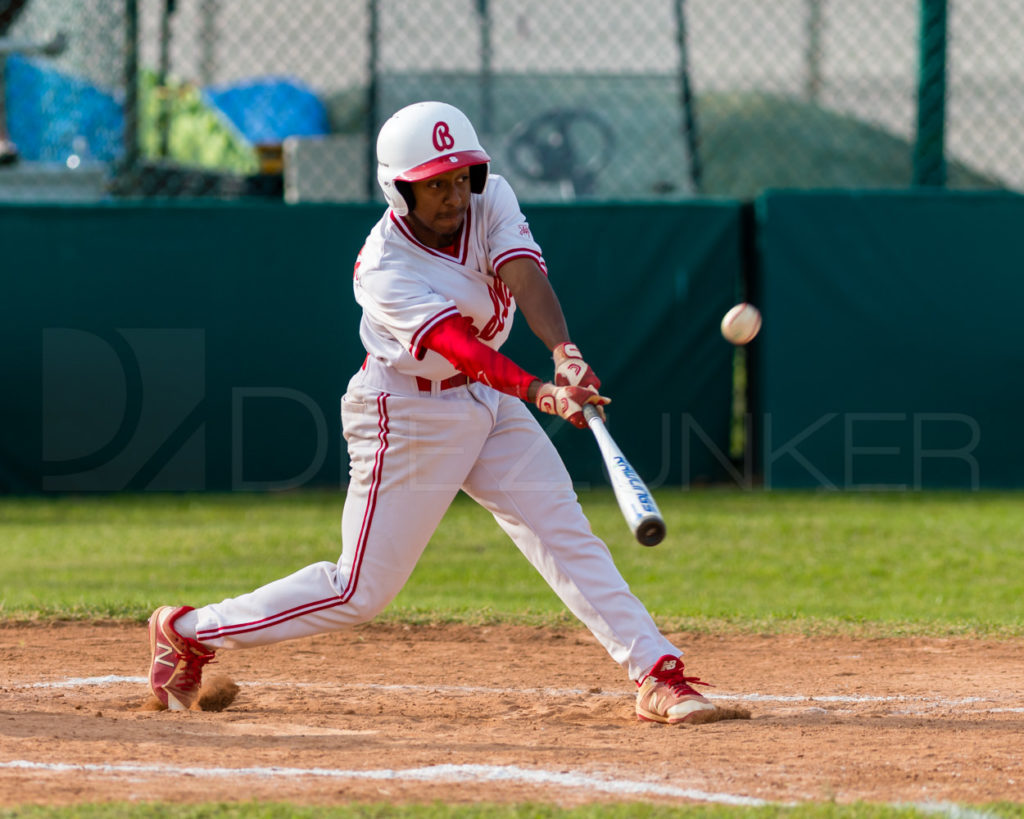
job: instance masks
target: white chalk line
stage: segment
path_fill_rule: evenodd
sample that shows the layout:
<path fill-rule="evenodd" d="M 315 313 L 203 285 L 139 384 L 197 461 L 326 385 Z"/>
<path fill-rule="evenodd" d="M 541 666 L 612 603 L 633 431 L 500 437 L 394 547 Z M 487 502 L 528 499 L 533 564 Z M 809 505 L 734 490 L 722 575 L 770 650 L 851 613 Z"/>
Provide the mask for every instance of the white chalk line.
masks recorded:
<path fill-rule="evenodd" d="M 23 760 L 0 762 L 0 768 L 65 773 L 86 773 L 104 775 L 190 776 L 200 778 L 233 778 L 244 777 L 281 779 L 306 777 L 353 780 L 430 782 L 483 784 L 488 783 L 508 783 L 588 790 L 617 795 L 670 797 L 717 804 L 758 807 L 772 804 L 759 798 L 625 779 L 609 779 L 579 772 L 553 771 L 512 766 L 482 765 L 440 765 L 406 769 L 373 769 L 369 770 L 310 768 L 262 767 L 227 768 L 213 767 L 185 767 L 136 763 L 102 764 L 42 763 Z"/>
<path fill-rule="evenodd" d="M 536 688 L 508 688 L 477 686 L 406 684 L 309 683 L 293 681 L 238 681 L 239 686 L 256 687 L 302 688 L 339 691 L 372 689 L 387 691 L 505 696 L 519 694 L 539 694 L 555 698 L 582 695 L 620 698 L 628 695 L 622 692 L 594 691 L 583 689 Z M 708 699 L 753 703 L 858 705 L 875 704 L 902 704 L 930 708 L 961 707 L 995 701 L 989 697 L 970 697 L 939 699 L 913 695 L 777 695 L 758 693 L 701 692 Z M 148 684 L 147 677 L 107 675 L 19 684 L 16 688 L 71 689 L 121 684 Z M 979 713 L 1024 713 L 1024 707 L 991 707 L 974 710 Z"/>
<path fill-rule="evenodd" d="M 42 770 L 57 773 L 94 773 L 103 775 L 144 774 L 163 776 L 290 778 L 311 777 L 389 781 L 485 783 L 500 782 L 593 790 L 616 795 L 673 797 L 701 802 L 755 807 L 779 804 L 753 797 L 666 785 L 635 780 L 609 779 L 583 773 L 491 765 L 442 765 L 411 769 L 343 770 L 312 768 L 253 767 L 247 768 L 186 768 L 133 763 L 107 764 L 41 763 L 23 760 L 0 762 L 0 769 Z M 616 692 L 596 692 L 579 689 L 516 689 L 468 686 L 325 684 L 278 681 L 251 681 L 238 684 L 255 687 L 285 687 L 356 690 L 370 688 L 435 692 L 483 693 L 492 694 L 539 693 L 561 695 L 622 696 Z M 980 697 L 940 700 L 902 695 L 887 696 L 730 694 L 720 693 L 709 697 L 755 702 L 803 703 L 830 702 L 848 703 L 915 702 L 941 707 L 991 701 Z M 108 675 L 18 684 L 13 688 L 69 689 L 124 684 L 147 684 L 147 677 Z M 895 807 L 910 807 L 956 819 L 991 819 L 993 815 L 954 803 L 897 803 Z M 983 708 L 992 713 L 1024 713 L 1024 708 Z"/>
<path fill-rule="evenodd" d="M 755 797 L 713 792 L 634 780 L 612 779 L 576 772 L 556 772 L 539 769 L 525 769 L 517 766 L 469 765 L 441 765 L 401 770 L 391 769 L 357 770 L 310 768 L 256 767 L 242 768 L 206 768 L 145 765 L 136 763 L 102 764 L 42 763 L 23 760 L 0 762 L 0 769 L 42 771 L 54 773 L 93 773 L 101 775 L 127 775 L 186 776 L 213 778 L 291 778 L 312 777 L 353 780 L 458 783 L 512 783 L 592 790 L 619 796 L 656 796 L 681 798 L 693 801 L 748 807 L 757 807 L 779 805 L 792 807 L 794 802 L 777 803 Z M 967 806 L 950 803 L 894 803 L 893 807 L 914 809 L 955 819 L 995 819 L 996 815 Z"/>
<path fill-rule="evenodd" d="M 938 814 L 953 819 L 997 819 L 998 815 L 977 809 L 953 803 L 943 803 L 925 802 L 923 803 L 897 803 L 892 807 L 916 809 L 921 812 L 931 814 Z"/>

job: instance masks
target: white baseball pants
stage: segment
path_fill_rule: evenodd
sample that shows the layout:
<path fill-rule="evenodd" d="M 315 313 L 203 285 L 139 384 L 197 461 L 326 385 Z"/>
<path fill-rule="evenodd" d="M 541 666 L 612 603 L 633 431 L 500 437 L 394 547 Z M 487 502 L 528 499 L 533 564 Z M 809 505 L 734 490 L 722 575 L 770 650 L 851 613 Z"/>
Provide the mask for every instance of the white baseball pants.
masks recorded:
<path fill-rule="evenodd" d="M 350 479 L 342 517 L 342 553 L 337 563 L 318 562 L 242 596 L 198 609 L 197 639 L 211 648 L 251 647 L 342 629 L 373 619 L 400 592 L 459 488 L 486 508 L 561 599 L 633 679 L 638 679 L 664 655 L 682 653 L 662 636 L 644 606 L 630 591 L 604 543 L 594 535 L 572 489 L 570 476 L 550 440 L 522 402 L 478 383 L 421 393 L 413 379 L 371 362 L 352 378 L 342 404 L 342 421 L 350 458 Z"/>

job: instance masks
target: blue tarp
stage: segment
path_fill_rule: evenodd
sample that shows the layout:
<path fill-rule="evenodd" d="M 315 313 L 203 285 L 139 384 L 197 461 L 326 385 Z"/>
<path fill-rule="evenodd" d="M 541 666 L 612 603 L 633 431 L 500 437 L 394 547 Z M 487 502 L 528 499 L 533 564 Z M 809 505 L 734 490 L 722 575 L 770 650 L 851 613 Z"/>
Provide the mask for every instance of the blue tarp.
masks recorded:
<path fill-rule="evenodd" d="M 8 130 L 23 159 L 64 163 L 70 155 L 77 154 L 82 160 L 113 161 L 123 150 L 123 115 L 121 102 L 112 94 L 84 81 L 22 57 L 10 56 L 6 65 L 6 95 Z M 286 136 L 314 136 L 329 133 L 327 110 L 316 95 L 296 81 L 282 78 L 249 80 L 207 89 L 202 92 L 203 101 L 227 118 L 250 144 L 279 144 Z"/>
<path fill-rule="evenodd" d="M 41 66 L 17 55 L 8 58 L 6 64 L 6 102 L 8 131 L 22 159 L 64 163 L 70 155 L 76 154 L 83 160 L 112 161 L 122 152 L 123 117 L 121 104 L 112 95 L 84 81 Z"/>
<path fill-rule="evenodd" d="M 329 133 L 328 114 L 317 95 L 294 80 L 268 78 L 209 88 L 203 92 L 204 99 L 217 108 L 231 121 L 251 144 L 279 144 L 286 136 L 317 136 Z"/>

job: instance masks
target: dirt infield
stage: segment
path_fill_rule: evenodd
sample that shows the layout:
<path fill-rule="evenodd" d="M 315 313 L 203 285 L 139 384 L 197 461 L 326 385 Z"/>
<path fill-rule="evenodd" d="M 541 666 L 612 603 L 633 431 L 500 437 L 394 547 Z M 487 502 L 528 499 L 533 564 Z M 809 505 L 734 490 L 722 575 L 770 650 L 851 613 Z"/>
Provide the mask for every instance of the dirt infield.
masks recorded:
<path fill-rule="evenodd" d="M 1024 641 L 941 639 L 880 640 L 791 636 L 669 635 L 687 650 L 687 671 L 715 684 L 709 692 L 718 704 L 749 708 L 753 719 L 674 727 L 638 722 L 632 714 L 632 685 L 585 631 L 572 629 L 366 626 L 349 632 L 243 652 L 223 652 L 207 674 L 228 675 L 242 686 L 237 701 L 222 713 L 145 711 L 148 652 L 145 627 L 116 624 L 0 625 L 0 804 L 146 800 L 201 801 L 290 800 L 311 805 L 363 801 L 545 801 L 567 806 L 598 801 L 747 804 L 818 801 L 935 804 L 1024 800 Z"/>

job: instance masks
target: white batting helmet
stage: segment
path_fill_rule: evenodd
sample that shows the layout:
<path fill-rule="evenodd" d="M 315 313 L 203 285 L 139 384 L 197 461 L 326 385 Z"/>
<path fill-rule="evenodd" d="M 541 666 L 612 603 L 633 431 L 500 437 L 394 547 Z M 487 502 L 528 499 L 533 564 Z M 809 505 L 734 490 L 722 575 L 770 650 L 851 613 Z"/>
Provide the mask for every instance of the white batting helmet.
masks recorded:
<path fill-rule="evenodd" d="M 469 167 L 472 193 L 482 193 L 486 184 L 490 158 L 480 144 L 476 133 L 468 118 L 455 106 L 435 101 L 414 103 L 399 110 L 384 123 L 377 138 L 378 179 L 388 203 L 397 215 L 406 215 L 415 205 L 409 183 L 429 178 L 454 169 Z"/>

